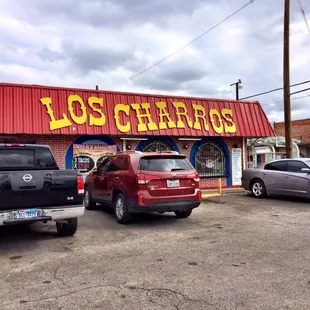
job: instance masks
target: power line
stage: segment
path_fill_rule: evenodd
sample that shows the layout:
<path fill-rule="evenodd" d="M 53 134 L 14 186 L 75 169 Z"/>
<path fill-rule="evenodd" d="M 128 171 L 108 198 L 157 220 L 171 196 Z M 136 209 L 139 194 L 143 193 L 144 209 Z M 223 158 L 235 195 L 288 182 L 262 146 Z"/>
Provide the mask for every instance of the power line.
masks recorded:
<path fill-rule="evenodd" d="M 306 88 L 308 89 L 304 89 L 297 91 L 296 91 L 290 94 L 291 95 L 297 94 L 302 92 L 310 90 L 310 88 Z"/>
<path fill-rule="evenodd" d="M 301 12 L 304 18 L 306 25 L 307 28 L 308 30 L 310 36 L 310 27 L 308 22 L 307 17 L 305 13 L 303 5 L 301 1 L 302 0 L 297 0 L 299 4 Z"/>
<path fill-rule="evenodd" d="M 118 84 L 111 88 L 111 90 L 115 89 L 116 87 L 120 86 L 137 77 L 148 71 L 158 65 L 170 58 L 176 55 L 198 40 L 219 26 L 238 13 L 253 3 L 254 3 L 255 0 L 251 0 L 234 12 L 221 21 L 216 24 L 195 38 L 190 41 L 186 44 L 174 52 L 170 54 L 169 54 L 160 60 L 154 63 L 150 66 L 130 77 L 126 80 Z"/>
<path fill-rule="evenodd" d="M 283 87 L 279 87 L 281 88 L 277 88 L 267 91 L 253 95 L 242 98 L 239 100 L 243 100 L 259 96 L 271 93 L 272 92 L 278 91 L 283 89 Z M 305 84 L 310 83 L 310 80 L 306 80 L 308 81 L 305 81 L 298 83 L 290 85 L 290 87 L 293 87 Z"/>
<path fill-rule="evenodd" d="M 267 106 L 273 105 L 279 103 L 283 103 L 283 100 L 279 100 L 279 101 L 272 102 L 264 104 L 261 104 L 262 107 Z M 310 97 L 310 94 L 306 95 L 297 97 L 291 98 L 291 100 L 296 100 L 308 97 Z"/>

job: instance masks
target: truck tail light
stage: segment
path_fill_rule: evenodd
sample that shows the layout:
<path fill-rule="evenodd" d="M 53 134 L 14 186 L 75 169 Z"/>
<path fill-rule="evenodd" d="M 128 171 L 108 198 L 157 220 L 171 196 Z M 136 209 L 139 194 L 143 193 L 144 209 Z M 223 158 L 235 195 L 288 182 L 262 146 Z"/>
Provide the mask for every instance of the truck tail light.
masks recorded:
<path fill-rule="evenodd" d="M 160 179 L 157 176 L 151 175 L 138 174 L 136 177 L 136 180 L 137 184 L 143 185 L 141 184 L 148 184 L 151 180 Z"/>
<path fill-rule="evenodd" d="M 195 182 L 199 182 L 200 180 L 200 178 L 198 172 L 197 173 L 189 175 L 188 174 L 188 178 L 190 178 L 194 180 Z"/>
<path fill-rule="evenodd" d="M 22 144 L 6 144 L 3 146 L 8 147 L 22 147 L 26 145 Z"/>
<path fill-rule="evenodd" d="M 82 175 L 77 175 L 77 190 L 78 194 L 84 194 L 84 181 Z"/>

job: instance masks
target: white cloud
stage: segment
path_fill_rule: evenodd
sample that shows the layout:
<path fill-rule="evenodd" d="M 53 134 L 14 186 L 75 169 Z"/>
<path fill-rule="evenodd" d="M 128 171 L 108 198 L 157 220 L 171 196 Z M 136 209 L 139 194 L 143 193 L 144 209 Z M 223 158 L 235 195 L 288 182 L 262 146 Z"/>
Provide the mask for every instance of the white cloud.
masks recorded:
<path fill-rule="evenodd" d="M 241 97 L 247 96 L 282 86 L 283 20 L 283 0 L 266 1 L 258 0 L 237 15 L 209 33 L 180 53 L 134 79 L 130 81 L 129 77 L 146 68 L 163 57 L 175 51 L 192 39 L 218 22 L 243 5 L 247 1 L 213 0 L 177 0 L 168 2 L 164 0 L 152 0 L 145 2 L 138 0 L 95 0 L 91 1 L 73 0 L 54 1 L 50 0 L 13 0 L 9 2 L 0 0 L 1 17 L 0 22 L 1 35 L 0 40 L 0 81 L 53 85 L 73 87 L 93 88 L 98 84 L 102 89 L 121 84 L 116 90 L 182 95 L 213 97 L 228 97 L 233 98 L 234 94 L 230 84 L 242 78 L 244 87 L 240 92 Z M 291 84 L 310 79 L 310 37 L 297 3 L 293 2 L 291 18 Z M 282 91 L 255 98 L 260 101 L 271 120 L 283 120 Z M 310 117 L 310 96 L 300 99 L 292 100 L 292 118 Z M 310 22 L 310 4 L 303 0 L 306 13 Z M 310 84 L 291 89 L 294 91 L 309 87 Z M 303 96 L 308 93 L 302 93 L 293 97 Z"/>

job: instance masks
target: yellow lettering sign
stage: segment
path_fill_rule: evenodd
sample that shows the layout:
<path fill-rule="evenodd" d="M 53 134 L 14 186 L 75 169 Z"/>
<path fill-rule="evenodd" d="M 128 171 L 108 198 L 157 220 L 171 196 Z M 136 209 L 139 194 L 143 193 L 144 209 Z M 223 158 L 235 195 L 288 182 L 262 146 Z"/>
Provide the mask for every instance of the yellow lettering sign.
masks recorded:
<path fill-rule="evenodd" d="M 166 102 L 156 102 L 155 104 L 159 111 L 159 129 L 166 129 L 168 125 L 168 128 L 176 128 L 176 124 L 175 123 L 171 118 L 168 111 L 167 110 Z M 164 119 L 165 117 L 168 121 L 169 122 L 165 122 Z"/>
<path fill-rule="evenodd" d="M 70 115 L 72 119 L 75 123 L 80 125 L 84 124 L 87 120 L 87 118 L 86 107 L 81 97 L 77 95 L 70 95 L 68 98 L 68 108 Z M 74 112 L 73 104 L 74 102 L 78 102 L 80 106 L 80 108 L 82 112 L 81 116 L 76 115 L 75 110 Z"/>
<path fill-rule="evenodd" d="M 210 109 L 209 114 L 212 125 L 213 128 L 215 132 L 219 134 L 223 133 L 224 130 L 223 123 L 220 113 L 215 109 L 213 108 L 214 109 Z M 217 119 L 217 122 L 216 122 L 214 118 L 215 115 Z M 219 125 L 217 125 L 217 123 L 218 121 Z"/>
<path fill-rule="evenodd" d="M 95 125 L 96 126 L 102 126 L 105 124 L 106 120 L 106 118 L 102 110 L 101 109 L 103 106 L 103 98 L 93 97 L 89 97 L 88 100 L 88 104 L 94 112 L 98 113 L 101 116 L 99 117 L 94 117 L 91 113 L 89 116 L 89 125 L 91 126 Z M 97 104 L 101 107 L 100 108 L 96 107 L 95 104 Z"/>
<path fill-rule="evenodd" d="M 184 116 L 186 118 L 188 126 L 191 128 L 193 127 L 193 124 L 191 119 L 189 118 L 187 108 L 184 102 L 174 102 L 172 103 L 175 108 L 177 117 L 177 122 L 176 124 L 177 128 L 185 128 L 185 125 L 181 118 L 181 116 Z"/>
<path fill-rule="evenodd" d="M 170 114 L 166 102 L 160 101 L 155 103 L 158 116 L 154 123 L 151 113 L 150 103 L 140 103 L 125 104 L 119 103 L 114 106 L 114 119 L 116 128 L 119 132 L 126 133 L 131 130 L 130 113 L 137 118 L 137 132 L 178 128 L 191 128 L 198 130 L 209 131 L 209 123 L 216 134 L 229 133 L 236 133 L 237 129 L 233 119 L 233 111 L 227 107 L 220 110 L 213 108 L 208 111 L 203 105 L 193 103 L 189 107 L 183 102 L 172 102 L 175 112 L 175 117 Z M 62 112 L 61 119 L 56 119 L 54 110 L 52 108 L 52 99 L 49 97 L 40 98 L 42 105 L 46 107 L 46 111 L 50 118 L 49 125 L 50 130 L 54 130 L 64 128 L 70 126 L 74 123 L 78 125 L 84 124 L 88 121 L 89 126 L 104 126 L 107 120 L 103 109 L 104 103 L 102 98 L 91 96 L 87 99 L 89 112 L 83 100 L 79 95 L 69 95 L 67 101 L 67 114 Z M 193 121 L 187 112 L 190 107 L 193 114 Z M 125 121 L 126 117 L 129 120 Z"/>
<path fill-rule="evenodd" d="M 131 127 L 129 121 L 124 125 L 121 124 L 119 120 L 120 118 L 119 114 L 121 111 L 125 113 L 129 117 L 130 107 L 129 105 L 121 104 L 116 104 L 114 108 L 114 117 L 116 126 L 118 130 L 124 133 L 129 131 Z"/>
<path fill-rule="evenodd" d="M 201 119 L 203 123 L 205 131 L 209 131 L 209 126 L 206 117 L 206 113 L 205 108 L 201 105 L 197 104 L 193 104 L 192 106 L 194 111 L 194 117 L 195 119 L 193 128 L 199 130 L 201 130 L 201 125 L 199 119 Z M 201 114 L 198 113 L 201 112 Z"/>
<path fill-rule="evenodd" d="M 156 124 L 153 121 L 151 117 L 150 108 L 150 104 L 148 103 L 142 103 L 141 105 L 139 104 L 131 104 L 131 106 L 135 111 L 138 122 L 137 131 L 139 132 L 143 131 L 147 131 L 147 127 L 150 130 L 157 130 L 158 128 Z M 147 118 L 148 122 L 147 124 L 143 123 L 143 118 Z M 144 109 L 145 113 L 143 115 L 140 111 L 141 108 Z"/>
<path fill-rule="evenodd" d="M 50 97 L 40 98 L 41 103 L 47 108 L 47 114 L 49 115 L 50 119 L 49 125 L 50 129 L 50 130 L 54 130 L 66 127 L 73 125 L 72 124 L 66 115 L 66 114 L 63 113 L 62 116 L 64 118 L 57 120 L 56 119 L 54 115 L 54 112 L 51 107 L 52 103 L 52 101 Z"/>
<path fill-rule="evenodd" d="M 230 109 L 225 108 L 221 110 L 221 113 L 223 117 L 226 121 L 224 124 L 224 129 L 226 133 L 235 133 L 236 131 L 236 126 L 234 122 L 233 123 L 232 114 L 232 110 Z M 225 123 L 228 122 L 229 124 Z"/>

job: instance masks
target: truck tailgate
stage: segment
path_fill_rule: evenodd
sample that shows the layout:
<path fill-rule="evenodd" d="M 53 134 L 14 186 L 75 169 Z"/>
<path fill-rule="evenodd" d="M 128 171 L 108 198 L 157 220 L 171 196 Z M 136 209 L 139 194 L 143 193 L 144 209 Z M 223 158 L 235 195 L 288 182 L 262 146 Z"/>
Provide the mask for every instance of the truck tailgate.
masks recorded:
<path fill-rule="evenodd" d="M 81 204 L 83 199 L 83 195 L 78 195 L 77 182 L 77 172 L 73 170 L 52 170 L 48 171 L 38 170 L 28 171 L 4 171 L 0 172 L 0 210 L 5 210 L 17 208 L 26 208 L 56 206 L 70 205 L 77 204 Z"/>

